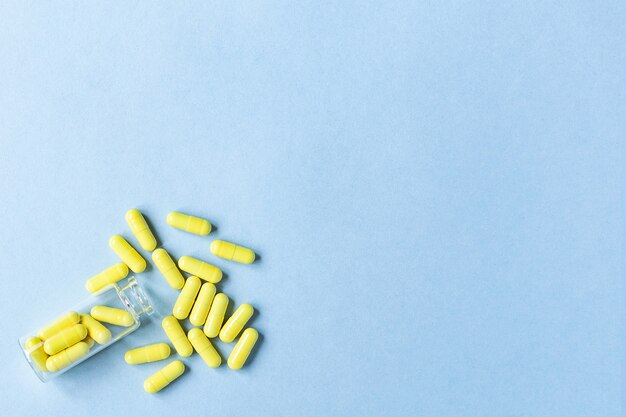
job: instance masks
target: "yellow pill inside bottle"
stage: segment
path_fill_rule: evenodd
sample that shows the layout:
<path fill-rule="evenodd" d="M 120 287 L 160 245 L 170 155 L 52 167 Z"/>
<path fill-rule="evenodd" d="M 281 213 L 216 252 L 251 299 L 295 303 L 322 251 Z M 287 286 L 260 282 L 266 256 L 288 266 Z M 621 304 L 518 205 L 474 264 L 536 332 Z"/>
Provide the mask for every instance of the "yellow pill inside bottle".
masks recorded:
<path fill-rule="evenodd" d="M 128 274 L 129 270 L 126 264 L 122 263 L 118 263 L 101 272 L 91 278 L 86 282 L 85 286 L 88 291 L 92 293 L 96 292 L 108 285 L 115 283 L 125 278 Z"/>
<path fill-rule="evenodd" d="M 167 358 L 170 356 L 171 350 L 169 345 L 165 343 L 157 343 L 133 349 L 126 352 L 125 357 L 125 361 L 129 364 L 133 365 L 153 362 L 162 360 Z"/>
<path fill-rule="evenodd" d="M 236 344 L 227 361 L 229 368 L 236 370 L 241 369 L 247 360 L 251 351 L 258 339 L 258 332 L 252 328 L 248 328 L 243 332 L 241 337 Z"/>
<path fill-rule="evenodd" d="M 180 324 L 176 318 L 172 316 L 166 316 L 162 322 L 162 326 L 167 336 L 173 345 L 178 354 L 183 357 L 189 357 L 193 352 L 193 348 Z"/>
<path fill-rule="evenodd" d="M 181 289 L 184 285 L 185 281 L 183 276 L 169 254 L 165 249 L 159 248 L 152 253 L 152 258 L 155 264 L 170 286 L 175 289 Z"/>
<path fill-rule="evenodd" d="M 42 340 L 37 337 L 29 337 L 24 344 L 24 348 L 40 370 L 47 371 L 46 362 L 49 356 L 43 349 L 43 344 Z"/>
<path fill-rule="evenodd" d="M 80 315 L 76 312 L 69 312 L 58 318 L 54 321 L 45 327 L 40 330 L 36 336 L 42 340 L 45 340 L 49 338 L 60 331 L 66 328 L 78 323 L 80 320 Z"/>
<path fill-rule="evenodd" d="M 146 392 L 153 394 L 163 389 L 184 373 L 185 367 L 183 363 L 179 360 L 175 360 L 170 363 L 144 381 L 144 388 Z"/>
<path fill-rule="evenodd" d="M 216 240 L 211 243 L 210 249 L 213 254 L 214 255 L 225 259 L 234 261 L 245 264 L 251 264 L 255 259 L 255 253 L 251 249 L 228 242 L 220 240 Z"/>
<path fill-rule="evenodd" d="M 95 340 L 88 335 L 84 340 L 83 338 L 83 342 L 87 344 L 89 348 L 92 348 L 95 344 L 96 343 Z"/>
<path fill-rule="evenodd" d="M 88 314 L 81 314 L 81 322 L 87 329 L 89 336 L 99 344 L 102 345 L 108 343 L 112 338 L 111 332 L 108 328 Z"/>
<path fill-rule="evenodd" d="M 228 297 L 224 293 L 219 293 L 214 298 L 203 330 L 206 336 L 210 338 L 217 337 L 220 331 L 229 301 Z"/>
<path fill-rule="evenodd" d="M 76 324 L 59 332 L 45 341 L 44 344 L 44 351 L 49 355 L 53 355 L 83 340 L 87 335 L 87 330 L 85 326 L 81 324 Z"/>
<path fill-rule="evenodd" d="M 173 307 L 173 316 L 180 320 L 184 320 L 189 315 L 201 285 L 200 279 L 194 276 L 190 276 L 186 281 Z"/>
<path fill-rule="evenodd" d="M 128 327 L 132 326 L 135 322 L 134 318 L 128 311 L 120 309 L 110 307 L 106 306 L 94 306 L 91 310 L 90 315 L 95 319 L 99 321 L 115 325 L 124 327 Z"/>
<path fill-rule="evenodd" d="M 135 273 L 142 273 L 146 268 L 146 262 L 136 250 L 120 235 L 115 235 L 109 239 L 109 245 L 111 248 L 124 263 Z"/>
<path fill-rule="evenodd" d="M 79 360 L 89 352 L 89 346 L 84 342 L 78 342 L 78 343 L 56 354 L 49 357 L 46 362 L 47 369 L 51 372 L 56 372 L 66 367 Z"/>
<path fill-rule="evenodd" d="M 188 338 L 194 348 L 209 367 L 216 368 L 220 366 L 222 360 L 219 354 L 203 332 L 198 328 L 193 328 L 188 333 Z"/>
<path fill-rule="evenodd" d="M 212 302 L 216 292 L 216 288 L 214 284 L 206 282 L 202 286 L 199 292 L 190 314 L 189 319 L 190 323 L 196 326 L 202 326 L 205 322 Z"/>
<path fill-rule="evenodd" d="M 129 209 L 126 214 L 126 220 L 131 230 L 137 239 L 142 248 L 147 251 L 155 250 L 157 242 L 144 217 L 140 211 L 136 209 Z"/>
<path fill-rule="evenodd" d="M 229 343 L 233 341 L 241 331 L 245 325 L 252 316 L 254 312 L 254 308 L 249 304 L 241 304 L 224 325 L 221 330 L 219 336 L 222 341 L 226 343 Z"/>
<path fill-rule="evenodd" d="M 189 256 L 184 256 L 179 259 L 178 264 L 179 268 L 184 271 L 196 276 L 204 280 L 215 284 L 222 280 L 222 271 L 218 268 L 212 265 Z"/>
<path fill-rule="evenodd" d="M 207 220 L 197 217 L 177 212 L 170 212 L 168 215 L 166 221 L 169 226 L 191 233 L 199 235 L 208 235 L 211 230 L 211 224 Z"/>

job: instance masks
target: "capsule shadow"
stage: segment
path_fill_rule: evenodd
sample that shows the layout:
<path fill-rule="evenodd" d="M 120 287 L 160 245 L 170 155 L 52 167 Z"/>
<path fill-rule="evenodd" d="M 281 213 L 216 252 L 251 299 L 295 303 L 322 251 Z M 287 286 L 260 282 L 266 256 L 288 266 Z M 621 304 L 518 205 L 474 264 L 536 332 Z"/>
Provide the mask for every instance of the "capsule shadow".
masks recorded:
<path fill-rule="evenodd" d="M 260 349 L 264 342 L 264 335 L 260 332 L 259 331 L 257 341 L 254 346 L 249 355 L 243 368 L 250 367 L 254 365 L 255 359 L 258 354 L 259 349 Z"/>

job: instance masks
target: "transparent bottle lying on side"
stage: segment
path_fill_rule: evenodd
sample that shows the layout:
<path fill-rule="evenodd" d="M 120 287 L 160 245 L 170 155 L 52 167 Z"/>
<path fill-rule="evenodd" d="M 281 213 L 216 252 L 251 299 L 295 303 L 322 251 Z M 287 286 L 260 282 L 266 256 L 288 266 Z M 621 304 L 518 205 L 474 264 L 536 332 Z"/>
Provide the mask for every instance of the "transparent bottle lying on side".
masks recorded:
<path fill-rule="evenodd" d="M 18 342 L 25 357 L 39 379 L 46 382 L 76 366 L 139 328 L 143 319 L 153 313 L 154 309 L 149 297 L 135 278 L 131 277 L 123 287 L 112 284 L 95 293 L 71 308 L 56 316 L 52 316 L 37 329 L 19 338 Z"/>

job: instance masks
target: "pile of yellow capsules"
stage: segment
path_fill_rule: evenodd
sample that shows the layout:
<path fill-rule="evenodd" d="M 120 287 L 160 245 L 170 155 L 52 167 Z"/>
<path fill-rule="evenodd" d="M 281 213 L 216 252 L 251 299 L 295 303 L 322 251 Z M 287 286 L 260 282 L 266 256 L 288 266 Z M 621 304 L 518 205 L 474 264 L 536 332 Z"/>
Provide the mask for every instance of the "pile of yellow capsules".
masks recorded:
<path fill-rule="evenodd" d="M 222 271 L 213 265 L 188 256 L 180 257 L 177 265 L 165 249 L 156 247 L 158 243 L 140 211 L 131 208 L 126 214 L 126 220 L 142 248 L 147 251 L 152 251 L 152 259 L 171 287 L 181 291 L 173 307 L 172 316 L 165 317 L 162 322 L 163 329 L 180 357 L 190 357 L 195 350 L 209 367 L 214 368 L 221 366 L 222 359 L 208 338 L 219 337 L 224 343 L 231 343 L 241 334 L 227 361 L 229 368 L 236 370 L 241 369 L 258 339 L 258 331 L 253 328 L 243 329 L 255 310 L 250 304 L 241 304 L 224 324 L 224 319 L 229 300 L 228 296 L 217 292 L 215 284 L 222 280 Z M 37 338 L 26 341 L 26 349 L 44 340 L 43 347 L 30 354 L 39 366 L 53 372 L 64 368 L 85 355 L 94 343 L 105 344 L 111 340 L 111 332 L 101 322 L 121 326 L 131 326 L 135 321 L 129 312 L 106 306 L 94 306 L 88 314 L 69 313 L 40 331 Z M 134 273 L 142 273 L 146 268 L 146 261 L 122 236 L 116 235 L 109 240 L 109 246 L 123 260 L 86 281 L 86 289 L 93 293 L 125 278 L 130 268 Z M 174 360 L 145 380 L 144 388 L 149 394 L 158 392 L 184 373 L 185 366 L 180 360 Z M 157 343 L 130 350 L 125 355 L 125 362 L 134 365 L 167 359 L 172 351 L 167 343 Z M 249 265 L 255 260 L 255 253 L 249 249 L 223 240 L 214 240 L 209 248 L 215 256 Z M 166 218 L 169 226 L 198 235 L 209 235 L 212 225 L 205 219 L 172 211 Z M 179 321 L 188 319 L 194 327 L 186 335 Z M 193 275 L 185 279 L 180 270 Z"/>

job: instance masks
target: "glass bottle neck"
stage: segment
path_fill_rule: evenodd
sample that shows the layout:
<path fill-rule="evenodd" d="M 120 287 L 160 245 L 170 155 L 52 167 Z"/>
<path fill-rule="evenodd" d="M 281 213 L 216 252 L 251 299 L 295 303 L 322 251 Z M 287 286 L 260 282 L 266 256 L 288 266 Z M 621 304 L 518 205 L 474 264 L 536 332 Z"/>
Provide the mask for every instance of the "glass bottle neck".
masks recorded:
<path fill-rule="evenodd" d="M 132 313 L 138 318 L 145 313 L 145 314 L 150 315 L 154 312 L 154 308 L 150 299 L 145 291 L 134 277 L 128 280 L 127 285 L 121 288 L 117 287 L 118 294 L 122 302 L 129 310 Z"/>

